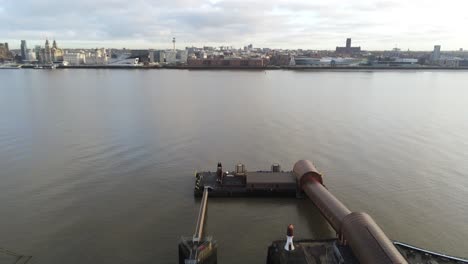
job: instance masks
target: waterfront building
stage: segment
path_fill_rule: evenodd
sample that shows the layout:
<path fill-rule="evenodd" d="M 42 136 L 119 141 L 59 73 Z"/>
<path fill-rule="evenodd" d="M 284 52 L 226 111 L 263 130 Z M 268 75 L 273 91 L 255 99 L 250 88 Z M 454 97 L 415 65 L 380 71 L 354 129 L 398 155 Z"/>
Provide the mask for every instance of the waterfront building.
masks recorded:
<path fill-rule="evenodd" d="M 374 58 L 372 61 L 369 57 L 368 60 L 370 65 L 378 67 L 418 67 L 419 65 L 419 60 L 415 58 L 410 58 L 390 57 L 380 57 L 378 58 Z"/>
<path fill-rule="evenodd" d="M 8 43 L 0 43 L 0 61 L 11 60 L 13 58 L 13 54 L 9 51 L 9 48 Z"/>
<path fill-rule="evenodd" d="M 348 54 L 359 53 L 361 52 L 361 47 L 352 47 L 352 42 L 351 38 L 347 38 L 346 41 L 346 46 L 344 47 L 336 47 L 336 53 L 344 54 Z"/>
<path fill-rule="evenodd" d="M 50 45 L 48 39 L 46 39 L 45 46 L 44 48 L 40 48 L 38 59 L 39 62 L 47 64 L 52 63 L 52 57 Z"/>
<path fill-rule="evenodd" d="M 84 64 L 86 60 L 85 55 L 84 53 L 80 52 L 74 52 L 72 53 L 65 53 L 63 56 L 63 60 L 64 64 L 72 65 L 75 66 L 79 65 Z"/>
<path fill-rule="evenodd" d="M 99 48 L 101 49 L 95 49 L 94 51 L 86 53 L 84 63 L 90 65 L 104 65 L 108 63 L 108 56 L 106 50 L 103 48 Z"/>
<path fill-rule="evenodd" d="M 165 59 L 164 55 L 164 51 L 160 50 L 156 50 L 158 51 L 153 51 L 153 59 L 155 63 L 162 63 L 166 62 L 163 60 Z"/>
<path fill-rule="evenodd" d="M 363 61 L 358 58 L 344 57 L 321 57 L 323 58 L 313 57 L 292 56 L 289 66 L 299 66 L 318 67 L 322 67 L 345 66 L 358 66 Z"/>
<path fill-rule="evenodd" d="M 140 64 L 138 58 L 132 58 L 125 54 L 121 54 L 118 58 L 113 59 L 110 61 L 109 61 L 108 65 L 113 66 L 137 66 Z"/>
<path fill-rule="evenodd" d="M 270 60 L 270 64 L 273 65 L 278 66 L 282 66 L 294 64 L 295 66 L 294 58 L 291 54 L 287 53 L 275 53 L 271 55 Z"/>
<path fill-rule="evenodd" d="M 36 61 L 41 62 L 43 58 L 41 57 L 42 55 L 42 49 L 40 45 L 36 45 L 34 48 L 34 50 L 33 50 L 35 54 Z"/>
<path fill-rule="evenodd" d="M 44 51 L 44 58 L 43 56 L 44 60 L 43 63 L 52 63 L 52 58 L 50 45 L 48 39 L 46 39 Z"/>
<path fill-rule="evenodd" d="M 151 50 L 150 49 L 148 57 L 149 59 L 149 63 L 153 64 L 155 62 L 154 58 L 155 58 L 154 52 L 155 51 Z"/>
<path fill-rule="evenodd" d="M 468 60 L 466 59 L 462 60 L 460 60 L 458 64 L 460 64 L 457 66 L 462 67 L 468 67 Z"/>
<path fill-rule="evenodd" d="M 339 66 L 358 66 L 362 61 L 362 60 L 358 58 L 342 57 L 323 57 L 325 58 L 321 58 L 320 62 L 322 66 L 332 66 L 330 67 Z"/>
<path fill-rule="evenodd" d="M 179 50 L 178 52 L 177 50 L 176 58 L 177 62 L 183 63 L 187 63 L 188 55 L 188 51 L 186 50 Z"/>
<path fill-rule="evenodd" d="M 441 55 L 441 47 L 440 45 L 436 45 L 435 44 L 434 49 L 431 56 L 431 60 L 433 63 L 437 63 L 440 59 Z"/>
<path fill-rule="evenodd" d="M 226 59 L 222 58 L 212 58 L 210 59 L 188 59 L 187 64 L 190 67 L 200 67 L 207 68 L 205 67 L 222 68 L 263 68 L 268 64 L 268 60 L 263 58 L 230 58 Z"/>
<path fill-rule="evenodd" d="M 138 58 L 139 62 L 142 63 L 147 63 L 151 62 L 150 50 L 144 49 L 140 49 L 138 50 L 131 50 L 130 54 L 130 58 Z M 153 56 L 154 57 L 154 53 Z M 154 58 L 152 59 L 154 60 Z"/>
<path fill-rule="evenodd" d="M 38 61 L 38 62 L 42 64 L 45 63 L 46 63 L 46 53 L 44 48 L 41 48 L 38 58 L 39 58 Z"/>
<path fill-rule="evenodd" d="M 36 56 L 36 54 L 34 50 L 28 50 L 27 55 L 27 57 L 29 62 L 33 62 L 37 61 Z"/>
<path fill-rule="evenodd" d="M 445 58 L 438 61 L 438 65 L 444 67 L 458 68 L 460 65 L 460 61 L 463 61 L 459 58 Z"/>
<path fill-rule="evenodd" d="M 200 58 L 205 59 L 207 59 L 208 55 L 207 52 L 205 52 L 204 50 L 200 52 Z"/>
<path fill-rule="evenodd" d="M 292 56 L 291 59 L 289 66 L 320 66 L 321 63 L 320 58 L 306 57 L 296 57 Z"/>
<path fill-rule="evenodd" d="M 55 40 L 53 40 L 53 44 L 51 50 L 51 59 L 53 62 L 57 62 L 62 61 L 64 60 L 63 55 L 63 50 L 59 48 L 58 48 L 57 44 Z"/>
<path fill-rule="evenodd" d="M 21 40 L 20 51 L 21 49 L 21 56 L 23 61 L 28 61 L 30 60 L 28 56 L 28 51 L 27 47 L 26 40 Z"/>
<path fill-rule="evenodd" d="M 177 61 L 177 52 L 172 50 L 168 50 L 164 52 L 165 58 L 165 62 L 168 64 L 175 64 Z"/>

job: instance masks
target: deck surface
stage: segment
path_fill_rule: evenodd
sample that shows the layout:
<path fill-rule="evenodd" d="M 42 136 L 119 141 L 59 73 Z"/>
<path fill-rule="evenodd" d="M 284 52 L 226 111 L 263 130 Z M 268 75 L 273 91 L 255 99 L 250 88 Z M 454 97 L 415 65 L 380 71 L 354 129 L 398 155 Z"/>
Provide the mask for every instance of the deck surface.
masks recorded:
<path fill-rule="evenodd" d="M 292 184 L 296 184 L 296 181 L 294 176 L 293 176 L 291 172 L 269 172 L 271 171 L 265 172 L 260 171 L 256 172 L 248 172 L 247 180 L 247 184 L 268 183 Z"/>
<path fill-rule="evenodd" d="M 243 175 L 238 175 L 231 173 L 224 174 L 222 178 L 217 176 L 216 172 L 206 172 L 200 172 L 196 174 L 195 187 L 195 196 L 201 196 L 204 188 L 207 187 L 210 189 L 210 197 L 231 196 L 283 196 L 296 197 L 297 191 L 296 181 L 292 173 L 293 172 L 279 172 L 263 171 L 247 172 Z"/>

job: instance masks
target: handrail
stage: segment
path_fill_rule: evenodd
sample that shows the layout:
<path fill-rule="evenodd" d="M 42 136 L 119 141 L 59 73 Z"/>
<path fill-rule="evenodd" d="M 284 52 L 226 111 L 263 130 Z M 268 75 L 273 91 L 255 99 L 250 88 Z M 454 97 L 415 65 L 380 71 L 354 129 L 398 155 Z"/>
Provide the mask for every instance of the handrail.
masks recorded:
<path fill-rule="evenodd" d="M 204 189 L 202 198 L 199 212 L 197 222 L 193 239 L 194 242 L 200 242 L 202 239 L 203 235 L 203 231 L 207 206 L 208 194 L 208 187 L 205 187 Z"/>

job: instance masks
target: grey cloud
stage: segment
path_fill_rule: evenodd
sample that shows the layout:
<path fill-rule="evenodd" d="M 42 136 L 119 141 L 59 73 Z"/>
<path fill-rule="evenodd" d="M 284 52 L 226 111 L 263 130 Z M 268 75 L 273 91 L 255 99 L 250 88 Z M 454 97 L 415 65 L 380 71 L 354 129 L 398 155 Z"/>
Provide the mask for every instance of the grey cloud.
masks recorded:
<path fill-rule="evenodd" d="M 383 44 L 387 44 L 385 31 L 392 27 L 382 18 L 375 18 L 375 14 L 384 14 L 400 7 L 402 1 L 392 0 L 379 0 L 373 1 L 359 0 L 351 2 L 333 1 L 289 0 L 277 0 L 265 1 L 261 0 L 239 1 L 230 0 L 220 1 L 196 0 L 163 0 L 159 1 L 139 0 L 79 0 L 75 1 L 43 0 L 34 0 L 12 1 L 0 0 L 0 23 L 5 26 L 0 27 L 0 37 L 8 39 L 41 39 L 52 36 L 65 42 L 80 41 L 104 42 L 117 41 L 130 43 L 137 40 L 152 43 L 169 43 L 172 36 L 176 36 L 180 40 L 193 44 L 210 43 L 242 45 L 252 42 L 268 46 L 303 47 L 308 45 L 312 48 L 331 48 L 342 43 L 344 38 L 349 36 L 368 40 L 372 38 L 376 41 L 384 39 Z M 430 31 L 434 34 L 442 35 L 442 27 L 425 28 L 422 33 L 416 29 L 412 29 L 405 33 L 413 36 L 422 35 Z"/>

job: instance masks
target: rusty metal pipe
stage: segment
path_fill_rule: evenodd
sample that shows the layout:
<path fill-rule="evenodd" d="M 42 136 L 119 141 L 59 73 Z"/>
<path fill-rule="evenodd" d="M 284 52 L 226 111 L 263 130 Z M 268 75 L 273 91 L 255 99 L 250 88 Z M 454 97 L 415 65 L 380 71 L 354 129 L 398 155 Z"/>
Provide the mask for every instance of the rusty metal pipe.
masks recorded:
<path fill-rule="evenodd" d="M 402 264 L 407 262 L 382 230 L 368 214 L 360 212 L 354 212 L 344 217 L 341 229 L 342 235 L 349 245 L 355 255 L 361 263 L 397 263 Z"/>
<path fill-rule="evenodd" d="M 302 187 L 304 191 L 321 213 L 327 220 L 333 228 L 336 231 L 340 230 L 343 218 L 352 212 L 346 207 L 334 196 L 322 185 L 318 181 L 313 180 L 312 182 L 307 183 Z"/>
<path fill-rule="evenodd" d="M 304 191 L 341 238 L 348 243 L 355 255 L 362 264 L 407 264 L 407 262 L 399 252 L 390 240 L 370 216 L 364 213 L 353 213 L 326 189 L 323 185 L 323 181 L 322 176 L 311 162 L 306 160 L 300 160 L 294 166 L 293 171 L 300 188 Z"/>

